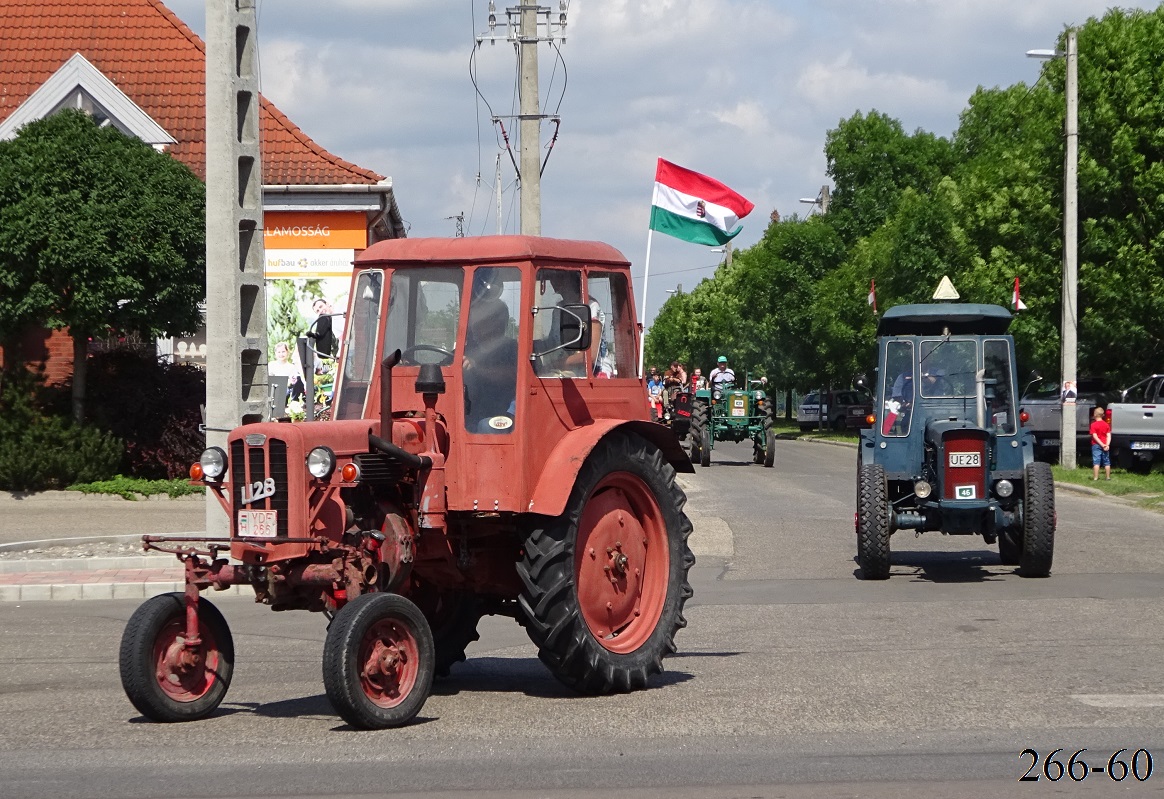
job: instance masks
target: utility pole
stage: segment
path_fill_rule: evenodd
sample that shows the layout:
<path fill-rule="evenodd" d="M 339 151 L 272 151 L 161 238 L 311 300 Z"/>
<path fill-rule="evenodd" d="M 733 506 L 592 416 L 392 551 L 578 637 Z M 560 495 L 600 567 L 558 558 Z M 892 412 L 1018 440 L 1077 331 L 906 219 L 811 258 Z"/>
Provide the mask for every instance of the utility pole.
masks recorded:
<path fill-rule="evenodd" d="M 521 29 L 518 47 L 520 68 L 519 101 L 520 122 L 519 127 L 521 177 L 520 218 L 522 235 L 537 236 L 541 235 L 540 202 L 540 129 L 537 45 L 537 7 L 531 5 L 519 6 L 521 13 Z"/>
<path fill-rule="evenodd" d="M 1078 271 L 1077 252 L 1078 121 L 1077 30 L 1071 29 L 1066 32 L 1066 100 L 1064 192 L 1064 237 L 1062 295 L 1062 338 L 1061 369 L 1063 382 L 1071 381 L 1077 387 L 1077 343 L 1078 321 L 1077 288 Z M 1076 439 L 1077 421 L 1075 403 L 1063 401 L 1061 418 L 1060 463 L 1064 468 L 1075 469 L 1077 465 Z"/>
<path fill-rule="evenodd" d="M 541 169 L 540 124 L 542 119 L 551 117 L 540 113 L 537 45 L 541 42 L 565 41 L 566 13 L 566 1 L 560 0 L 558 22 L 551 22 L 550 8 L 533 4 L 506 8 L 507 24 L 507 38 L 513 42 L 518 54 L 519 66 L 518 90 L 519 94 L 518 134 L 520 153 L 519 169 L 520 195 L 520 231 L 522 235 L 541 236 L 540 201 L 540 179 Z M 496 41 L 494 30 L 497 25 L 495 3 L 489 0 L 489 33 L 477 37 L 478 46 L 486 39 Z M 539 29 L 544 25 L 544 33 Z"/>
<path fill-rule="evenodd" d="M 206 445 L 225 447 L 227 434 L 241 423 L 259 422 L 269 415 L 265 281 L 265 257 L 263 239 L 262 176 L 259 146 L 259 91 L 257 61 L 257 30 L 255 0 L 206 0 L 206 137 L 207 399 L 205 419 Z M 230 523 L 216 502 L 207 502 L 207 535 L 228 535 Z"/>

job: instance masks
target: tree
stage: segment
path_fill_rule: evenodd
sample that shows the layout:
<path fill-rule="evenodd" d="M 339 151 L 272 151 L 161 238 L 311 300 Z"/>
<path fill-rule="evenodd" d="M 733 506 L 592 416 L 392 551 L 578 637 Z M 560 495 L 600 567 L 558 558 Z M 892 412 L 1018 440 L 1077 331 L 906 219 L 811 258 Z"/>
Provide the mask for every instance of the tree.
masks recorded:
<path fill-rule="evenodd" d="M 191 332 L 200 324 L 199 302 L 205 297 L 205 187 L 185 165 L 112 127 L 98 127 L 86 114 L 70 110 L 28 124 L 10 141 L 0 142 L 0 287 L 0 340 L 11 341 L 31 327 L 68 328 L 74 342 L 73 417 L 80 424 L 85 414 L 87 344 L 90 337 L 110 333 L 136 333 L 146 337 L 171 336 Z"/>
<path fill-rule="evenodd" d="M 825 148 L 828 172 L 834 182 L 828 218 L 847 244 L 851 244 L 861 237 L 869 234 L 894 214 L 902 191 L 910 187 L 920 193 L 928 193 L 955 163 L 954 152 L 949 141 L 919 129 L 912 135 L 906 135 L 899 121 L 874 110 L 865 115 L 858 112 L 827 133 Z"/>

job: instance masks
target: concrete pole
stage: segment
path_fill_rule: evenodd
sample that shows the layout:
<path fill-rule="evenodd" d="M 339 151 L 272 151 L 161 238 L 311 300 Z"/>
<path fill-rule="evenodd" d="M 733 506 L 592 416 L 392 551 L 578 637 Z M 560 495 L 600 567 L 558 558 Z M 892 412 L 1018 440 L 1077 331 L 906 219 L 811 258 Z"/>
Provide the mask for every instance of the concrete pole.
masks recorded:
<path fill-rule="evenodd" d="M 538 90 L 537 31 L 538 7 L 534 5 L 524 5 L 520 7 L 521 23 L 519 38 L 520 79 L 519 84 L 519 123 L 521 183 L 520 216 L 521 235 L 541 236 L 540 209 L 540 114 Z"/>
<path fill-rule="evenodd" d="M 1078 320 L 1077 285 L 1078 273 L 1077 250 L 1078 119 L 1077 32 L 1072 29 L 1067 31 L 1066 60 L 1065 180 L 1064 191 L 1064 237 L 1062 295 L 1062 343 L 1061 362 L 1062 380 L 1077 384 L 1077 342 Z M 1075 404 L 1063 404 L 1060 447 L 1061 465 L 1069 469 L 1077 468 L 1076 436 L 1077 424 Z"/>
<path fill-rule="evenodd" d="M 259 102 L 255 0 L 206 0 L 206 158 L 207 366 L 206 444 L 225 448 L 227 434 L 239 424 L 261 421 L 268 413 L 266 313 L 262 205 L 262 174 L 259 150 Z M 216 501 L 208 501 L 206 519 L 209 536 L 229 535 L 229 521 Z"/>

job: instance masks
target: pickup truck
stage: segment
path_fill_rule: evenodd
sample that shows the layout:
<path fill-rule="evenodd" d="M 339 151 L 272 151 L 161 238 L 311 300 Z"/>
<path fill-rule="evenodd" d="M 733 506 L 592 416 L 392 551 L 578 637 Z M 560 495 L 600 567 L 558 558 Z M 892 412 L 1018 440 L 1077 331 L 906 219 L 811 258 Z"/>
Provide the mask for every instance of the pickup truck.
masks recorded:
<path fill-rule="evenodd" d="M 1155 462 L 1164 462 L 1164 382 L 1164 374 L 1155 374 L 1122 391 L 1119 402 L 1112 403 L 1108 408 L 1110 422 L 1112 426 L 1112 460 L 1123 468 L 1136 471 L 1149 471 Z"/>
<path fill-rule="evenodd" d="M 1034 450 L 1035 460 L 1058 464 L 1061 433 L 1062 404 L 1060 383 L 1042 381 L 1027 387 L 1020 401 L 1020 410 L 1026 412 L 1030 418 L 1023 425 L 1034 434 L 1035 444 Z M 1078 397 L 1075 404 L 1076 420 L 1076 450 L 1079 457 L 1089 456 L 1089 429 L 1092 411 L 1097 404 L 1103 408 L 1120 396 L 1105 380 L 1084 378 L 1078 381 Z"/>

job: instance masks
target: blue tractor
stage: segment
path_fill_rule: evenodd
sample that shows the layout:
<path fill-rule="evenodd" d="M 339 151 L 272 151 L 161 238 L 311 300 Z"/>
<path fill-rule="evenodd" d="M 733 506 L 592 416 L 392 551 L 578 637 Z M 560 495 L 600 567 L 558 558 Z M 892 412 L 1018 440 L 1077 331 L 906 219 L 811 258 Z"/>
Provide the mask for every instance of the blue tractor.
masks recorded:
<path fill-rule="evenodd" d="M 1002 564 L 1018 566 L 1020 575 L 1041 578 L 1050 574 L 1056 521 L 1054 487 L 1050 466 L 1034 460 L 1034 439 L 1018 420 L 1014 341 L 1007 331 L 1012 318 L 1009 311 L 997 305 L 936 303 L 900 305 L 887 310 L 878 324 L 877 418 L 873 428 L 861 432 L 858 459 L 856 526 L 858 562 L 863 579 L 880 580 L 890 577 L 890 539 L 899 530 L 981 536 L 988 545 L 997 542 Z"/>

